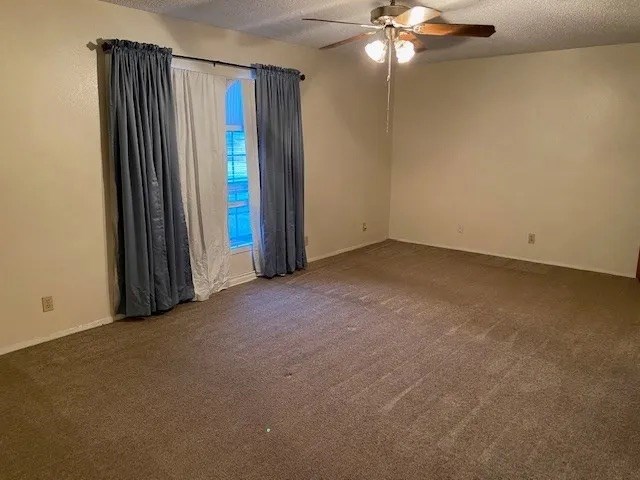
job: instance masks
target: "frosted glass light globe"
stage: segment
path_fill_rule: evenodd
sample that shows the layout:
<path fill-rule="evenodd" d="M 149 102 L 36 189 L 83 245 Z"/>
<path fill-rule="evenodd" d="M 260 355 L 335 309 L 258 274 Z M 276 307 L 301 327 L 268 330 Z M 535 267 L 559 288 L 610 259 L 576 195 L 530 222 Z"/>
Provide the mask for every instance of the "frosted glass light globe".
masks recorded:
<path fill-rule="evenodd" d="M 403 40 L 395 40 L 395 50 L 398 63 L 407 63 L 412 59 L 415 54 L 414 46 L 411 42 Z"/>
<path fill-rule="evenodd" d="M 386 43 L 380 40 L 376 40 L 371 42 L 365 46 L 365 50 L 368 56 L 373 60 L 379 63 L 384 63 L 387 50 L 387 46 Z"/>

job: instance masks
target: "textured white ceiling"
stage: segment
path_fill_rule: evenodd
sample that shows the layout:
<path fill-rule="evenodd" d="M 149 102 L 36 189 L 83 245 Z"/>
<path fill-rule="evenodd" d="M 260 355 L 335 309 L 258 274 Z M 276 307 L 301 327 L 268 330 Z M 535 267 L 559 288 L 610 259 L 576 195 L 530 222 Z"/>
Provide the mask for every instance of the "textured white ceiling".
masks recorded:
<path fill-rule="evenodd" d="M 442 20 L 448 23 L 495 24 L 497 33 L 490 38 L 453 38 L 423 37 L 428 50 L 417 57 L 424 61 L 439 61 L 601 45 L 640 42 L 640 0 L 425 0 L 424 2 L 398 1 L 406 6 L 423 5 L 443 11 Z M 302 22 L 301 17 L 315 17 L 369 23 L 370 9 L 389 2 L 365 0 L 109 0 L 105 1 L 127 6 L 297 44 L 318 47 L 361 33 L 358 27 Z M 338 48 L 345 52 L 361 52 L 364 44 L 359 43 Z"/>

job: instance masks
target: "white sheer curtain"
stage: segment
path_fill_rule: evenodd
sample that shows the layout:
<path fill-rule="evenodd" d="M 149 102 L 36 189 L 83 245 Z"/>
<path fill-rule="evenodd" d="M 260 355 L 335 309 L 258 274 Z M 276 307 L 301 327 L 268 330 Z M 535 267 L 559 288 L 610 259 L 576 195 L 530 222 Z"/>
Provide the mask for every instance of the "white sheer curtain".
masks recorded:
<path fill-rule="evenodd" d="M 210 295 L 226 287 L 229 278 L 230 252 L 227 221 L 227 173 L 225 135 L 225 101 L 227 80 L 222 77 L 172 67 L 172 69 L 182 193 L 189 238 L 192 271 L 196 300 L 201 301 L 208 299 Z"/>
<path fill-rule="evenodd" d="M 245 135 L 247 164 L 249 183 L 249 201 L 252 235 L 252 242 L 253 262 L 256 275 L 260 276 L 262 272 L 262 233 L 260 217 L 260 179 L 258 159 L 257 131 L 256 116 L 255 84 L 254 80 L 246 79 L 242 79 L 243 108 Z"/>

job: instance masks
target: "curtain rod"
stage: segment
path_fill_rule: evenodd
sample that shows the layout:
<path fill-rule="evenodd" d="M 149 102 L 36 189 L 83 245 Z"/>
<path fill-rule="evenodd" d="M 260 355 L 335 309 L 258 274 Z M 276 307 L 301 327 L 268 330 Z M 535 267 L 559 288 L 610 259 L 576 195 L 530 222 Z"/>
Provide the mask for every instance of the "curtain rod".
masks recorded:
<path fill-rule="evenodd" d="M 172 54 L 172 57 L 177 58 L 196 61 L 213 64 L 214 65 L 220 65 L 243 69 L 251 70 L 255 71 L 255 67 L 218 60 L 208 59 L 203 58 Z M 107 41 L 103 41 L 101 44 L 102 50 L 105 52 L 109 52 L 113 46 L 111 42 Z M 304 74 L 300 74 L 300 80 L 304 81 L 306 77 Z"/>

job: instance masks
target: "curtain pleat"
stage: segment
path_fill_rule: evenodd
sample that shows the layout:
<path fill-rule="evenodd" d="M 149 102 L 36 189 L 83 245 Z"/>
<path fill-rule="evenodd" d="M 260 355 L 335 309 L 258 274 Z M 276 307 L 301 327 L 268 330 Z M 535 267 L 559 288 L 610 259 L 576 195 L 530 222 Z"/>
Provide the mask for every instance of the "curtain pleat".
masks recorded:
<path fill-rule="evenodd" d="M 174 112 L 170 70 L 171 50 L 150 45 L 114 39 L 112 50 L 110 84 L 110 143 L 112 160 L 114 164 L 118 206 L 118 269 L 120 293 L 118 312 L 127 316 L 145 316 L 170 309 L 180 302 L 191 300 L 194 296 L 189 255 L 189 246 L 180 189 Z"/>

